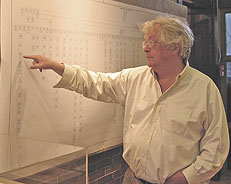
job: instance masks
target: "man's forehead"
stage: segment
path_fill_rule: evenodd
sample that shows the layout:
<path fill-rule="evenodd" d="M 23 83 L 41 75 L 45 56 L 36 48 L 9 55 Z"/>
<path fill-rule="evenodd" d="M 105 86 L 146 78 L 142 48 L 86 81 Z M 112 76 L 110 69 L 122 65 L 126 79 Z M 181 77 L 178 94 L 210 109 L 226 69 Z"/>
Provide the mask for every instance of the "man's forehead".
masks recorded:
<path fill-rule="evenodd" d="M 158 39 L 159 37 L 159 32 L 158 32 L 154 30 L 150 30 L 146 32 L 144 36 L 145 39 Z"/>

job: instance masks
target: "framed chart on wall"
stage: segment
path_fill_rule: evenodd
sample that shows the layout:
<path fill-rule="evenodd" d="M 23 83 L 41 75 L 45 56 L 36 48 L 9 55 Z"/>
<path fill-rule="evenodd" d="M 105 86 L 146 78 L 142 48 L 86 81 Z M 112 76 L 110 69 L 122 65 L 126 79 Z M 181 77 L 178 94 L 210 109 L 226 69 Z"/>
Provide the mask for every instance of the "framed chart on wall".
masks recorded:
<path fill-rule="evenodd" d="M 76 64 L 93 71 L 106 72 L 116 72 L 129 67 L 134 67 L 146 64 L 146 60 L 141 44 L 144 36 L 139 30 L 139 26 L 144 22 L 164 13 L 136 6 L 109 0 L 32 0 L 2 0 L 2 49 L 1 84 L 0 93 L 1 97 L 0 120 L 0 133 L 9 134 L 46 141 L 80 146 L 89 148 L 89 152 L 93 152 L 122 143 L 123 119 L 123 107 L 116 104 L 103 103 L 87 99 L 76 93 L 61 89 L 56 89 L 52 87 L 61 79 L 56 74 L 46 70 L 42 72 L 29 69 L 30 62 L 23 59 L 22 55 L 40 54 L 45 55 L 57 61 L 75 65 Z"/>

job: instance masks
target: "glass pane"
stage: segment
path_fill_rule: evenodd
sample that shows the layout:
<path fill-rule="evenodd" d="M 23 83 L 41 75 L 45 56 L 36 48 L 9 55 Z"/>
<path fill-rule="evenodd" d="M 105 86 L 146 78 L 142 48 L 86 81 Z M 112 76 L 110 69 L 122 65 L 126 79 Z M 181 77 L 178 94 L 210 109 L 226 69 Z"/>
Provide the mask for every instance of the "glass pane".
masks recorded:
<path fill-rule="evenodd" d="M 231 13 L 227 13 L 225 14 L 226 26 L 226 55 L 230 56 L 231 54 Z"/>
<path fill-rule="evenodd" d="M 231 121 L 231 62 L 229 61 L 228 60 L 226 67 L 227 65 L 227 118 L 230 123 Z"/>
<path fill-rule="evenodd" d="M 230 80 L 231 78 L 231 62 L 227 61 L 227 75 L 228 79 Z M 231 81 L 228 82 L 230 82 L 231 85 Z"/>

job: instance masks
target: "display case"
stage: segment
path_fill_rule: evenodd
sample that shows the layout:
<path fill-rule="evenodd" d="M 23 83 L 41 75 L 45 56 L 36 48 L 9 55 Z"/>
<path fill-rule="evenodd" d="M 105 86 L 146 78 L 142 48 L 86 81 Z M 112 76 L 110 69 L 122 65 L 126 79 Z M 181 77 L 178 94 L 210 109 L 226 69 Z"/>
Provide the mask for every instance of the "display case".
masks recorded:
<path fill-rule="evenodd" d="M 8 184 L 25 183 L 31 184 L 50 183 L 54 184 L 69 183 L 82 184 L 87 183 L 87 153 L 85 148 L 76 146 L 66 145 L 54 143 L 46 142 L 24 138 L 17 136 L 12 136 L 0 134 L 0 183 Z"/>

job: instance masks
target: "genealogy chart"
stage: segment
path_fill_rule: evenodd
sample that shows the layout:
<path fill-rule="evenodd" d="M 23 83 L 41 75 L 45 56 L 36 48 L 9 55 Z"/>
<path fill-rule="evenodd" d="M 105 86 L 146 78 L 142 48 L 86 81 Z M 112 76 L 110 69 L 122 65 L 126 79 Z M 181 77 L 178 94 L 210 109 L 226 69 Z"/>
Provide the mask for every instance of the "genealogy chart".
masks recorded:
<path fill-rule="evenodd" d="M 125 68 L 138 66 L 146 64 L 146 59 L 142 49 L 143 34 L 139 30 L 139 26 L 144 22 L 162 13 L 108 0 L 6 0 L 2 0 L 3 21 L 2 38 L 3 39 L 2 46 L 1 87 L 2 102 L 1 113 L 1 125 L 5 131 L 11 134 L 48 141 L 88 147 L 91 152 L 116 144 L 121 143 L 122 132 L 123 128 L 123 109 L 120 105 L 100 102 L 87 99 L 79 94 L 62 89 L 56 89 L 52 87 L 61 79 L 58 75 L 51 71 L 45 70 L 41 72 L 37 70 L 30 70 L 31 60 L 24 60 L 23 55 L 41 54 L 60 62 L 74 65 L 76 64 L 93 71 L 106 72 L 114 72 L 119 71 Z"/>

